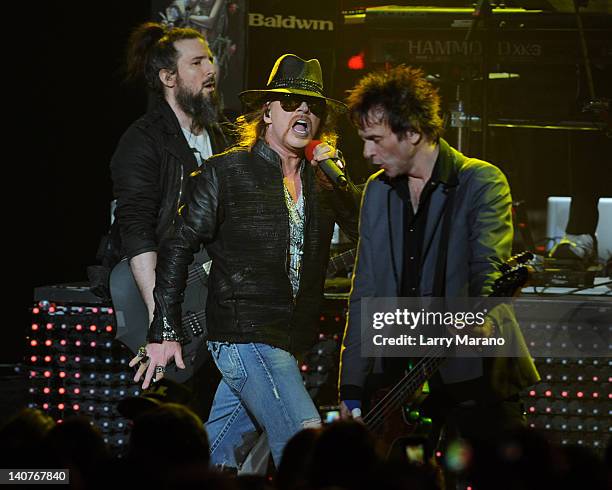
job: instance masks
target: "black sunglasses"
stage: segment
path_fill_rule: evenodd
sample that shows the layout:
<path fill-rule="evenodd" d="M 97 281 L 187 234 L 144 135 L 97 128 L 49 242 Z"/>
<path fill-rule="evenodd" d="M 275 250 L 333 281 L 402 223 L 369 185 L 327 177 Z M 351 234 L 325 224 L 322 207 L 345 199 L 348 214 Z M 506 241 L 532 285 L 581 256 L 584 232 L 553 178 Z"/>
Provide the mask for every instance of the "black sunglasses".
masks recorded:
<path fill-rule="evenodd" d="M 322 119 L 326 112 L 327 106 L 325 99 L 321 99 L 313 97 L 303 96 L 295 94 L 278 94 L 273 100 L 278 100 L 283 110 L 287 112 L 294 112 L 297 108 L 301 106 L 302 102 L 306 102 L 311 113 Z"/>

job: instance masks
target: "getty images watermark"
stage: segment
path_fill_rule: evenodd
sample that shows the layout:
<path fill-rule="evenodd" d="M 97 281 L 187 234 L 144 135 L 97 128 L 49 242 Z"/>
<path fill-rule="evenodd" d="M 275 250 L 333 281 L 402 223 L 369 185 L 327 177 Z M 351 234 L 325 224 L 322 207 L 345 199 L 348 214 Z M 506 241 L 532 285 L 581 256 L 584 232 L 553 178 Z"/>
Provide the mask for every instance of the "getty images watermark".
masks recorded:
<path fill-rule="evenodd" d="M 541 304 L 535 316 L 533 307 L 510 298 L 363 298 L 361 302 L 361 350 L 363 356 L 410 357 L 442 356 L 449 357 L 521 357 L 528 355 L 535 357 L 583 357 L 588 356 L 605 357 L 611 355 L 612 304 L 598 316 L 581 310 L 577 305 Z"/>

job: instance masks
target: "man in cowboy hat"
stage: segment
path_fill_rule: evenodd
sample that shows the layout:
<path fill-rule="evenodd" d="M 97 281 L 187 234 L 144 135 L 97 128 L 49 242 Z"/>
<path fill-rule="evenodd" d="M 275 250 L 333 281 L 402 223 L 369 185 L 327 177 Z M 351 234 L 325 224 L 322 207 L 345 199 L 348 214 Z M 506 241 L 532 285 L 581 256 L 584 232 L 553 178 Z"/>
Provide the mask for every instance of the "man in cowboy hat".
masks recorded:
<path fill-rule="evenodd" d="M 181 301 L 189 263 L 200 244 L 204 244 L 213 260 L 210 272 L 207 311 L 209 330 L 208 347 L 222 375 L 207 424 L 213 464 L 236 467 L 240 464 L 236 457 L 248 433 L 262 429 L 267 435 L 274 462 L 278 465 L 285 443 L 302 428 L 320 425 L 320 416 L 303 383 L 296 357 L 314 343 L 331 238 L 336 221 L 352 240 L 356 238 L 360 193 L 351 183 L 343 190 L 336 190 L 318 168 L 319 161 L 337 158 L 337 151 L 329 144 L 334 140 L 330 125 L 333 117 L 344 109 L 343 103 L 324 97 L 321 67 L 317 59 L 306 61 L 290 53 L 278 58 L 265 89 L 242 92 L 241 98 L 253 111 L 239 119 L 240 145 L 208 160 L 195 182 L 191 197 L 177 217 L 174 230 L 160 245 L 155 292 L 155 315 L 149 330 L 146 361 L 140 363 L 136 381 L 146 372 L 143 388 L 162 376 L 165 364 L 180 354 L 180 343 L 163 341 L 163 328 L 171 328 L 181 337 Z M 306 161 L 304 150 L 312 140 L 325 140 L 314 148 L 312 160 Z M 137 355 L 132 364 L 144 359 Z"/>

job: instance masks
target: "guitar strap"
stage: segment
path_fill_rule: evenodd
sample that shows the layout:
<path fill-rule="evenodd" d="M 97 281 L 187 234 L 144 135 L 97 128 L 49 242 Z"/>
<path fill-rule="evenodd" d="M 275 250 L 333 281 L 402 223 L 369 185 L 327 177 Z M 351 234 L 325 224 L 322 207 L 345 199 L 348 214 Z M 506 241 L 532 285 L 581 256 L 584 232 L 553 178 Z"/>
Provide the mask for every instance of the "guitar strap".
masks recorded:
<path fill-rule="evenodd" d="M 433 286 L 433 297 L 445 297 L 446 281 L 447 257 L 448 248 L 450 244 L 449 237 L 456 186 L 453 186 L 447 189 L 447 198 L 445 204 L 443 223 L 439 245 L 439 249 Z"/>

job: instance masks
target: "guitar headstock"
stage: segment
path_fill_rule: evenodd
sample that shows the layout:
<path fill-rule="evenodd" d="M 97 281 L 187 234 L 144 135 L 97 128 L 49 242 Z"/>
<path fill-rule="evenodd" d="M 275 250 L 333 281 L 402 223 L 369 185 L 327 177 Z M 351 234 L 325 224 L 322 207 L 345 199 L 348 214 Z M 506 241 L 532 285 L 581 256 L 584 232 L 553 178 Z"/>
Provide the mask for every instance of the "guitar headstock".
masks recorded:
<path fill-rule="evenodd" d="M 527 283 L 531 270 L 528 264 L 534 257 L 533 253 L 526 251 L 513 256 L 498 268 L 502 274 L 493 284 L 493 290 L 491 296 L 512 296 Z"/>

